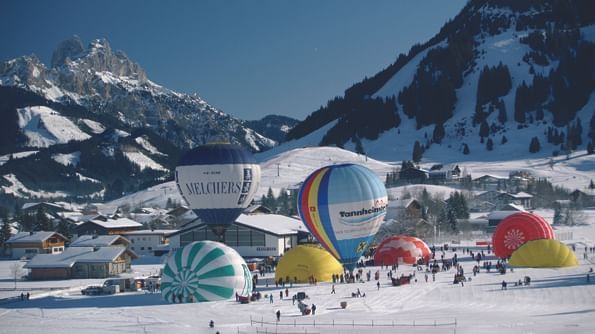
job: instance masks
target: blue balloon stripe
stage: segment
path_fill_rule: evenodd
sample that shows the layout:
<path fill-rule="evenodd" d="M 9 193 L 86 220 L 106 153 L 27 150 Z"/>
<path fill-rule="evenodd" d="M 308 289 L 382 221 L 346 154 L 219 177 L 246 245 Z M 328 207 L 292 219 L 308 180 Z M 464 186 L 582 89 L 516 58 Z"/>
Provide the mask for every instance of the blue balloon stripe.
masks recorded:
<path fill-rule="evenodd" d="M 329 169 L 327 173 L 323 177 L 320 183 L 318 193 L 319 213 L 323 227 L 331 244 L 335 245 L 335 249 L 336 249 L 340 258 L 344 257 L 343 256 L 342 252 L 338 246 L 336 235 L 335 235 L 330 216 L 329 200 L 329 193 L 331 190 L 329 187 L 329 182 L 335 170 L 336 169 Z"/>
<path fill-rule="evenodd" d="M 250 152 L 237 145 L 229 144 L 206 144 L 208 145 L 203 145 L 190 150 L 183 155 L 178 163 L 178 166 L 197 165 L 224 164 L 256 164 L 256 160 Z"/>

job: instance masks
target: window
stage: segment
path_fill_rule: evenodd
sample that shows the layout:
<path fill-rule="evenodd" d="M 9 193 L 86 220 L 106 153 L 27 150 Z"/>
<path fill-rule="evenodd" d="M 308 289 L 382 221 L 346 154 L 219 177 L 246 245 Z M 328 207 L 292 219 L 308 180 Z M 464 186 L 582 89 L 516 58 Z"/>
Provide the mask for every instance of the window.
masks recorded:
<path fill-rule="evenodd" d="M 144 247 L 141 247 L 140 250 L 144 250 Z"/>
<path fill-rule="evenodd" d="M 252 230 L 252 246 L 265 246 L 265 233 L 264 233 L 260 231 Z"/>
<path fill-rule="evenodd" d="M 152 247 L 149 247 L 146 249 L 151 250 L 152 250 Z"/>
<path fill-rule="evenodd" d="M 238 225 L 238 246 L 251 246 L 251 230 L 246 228 L 240 227 Z"/>

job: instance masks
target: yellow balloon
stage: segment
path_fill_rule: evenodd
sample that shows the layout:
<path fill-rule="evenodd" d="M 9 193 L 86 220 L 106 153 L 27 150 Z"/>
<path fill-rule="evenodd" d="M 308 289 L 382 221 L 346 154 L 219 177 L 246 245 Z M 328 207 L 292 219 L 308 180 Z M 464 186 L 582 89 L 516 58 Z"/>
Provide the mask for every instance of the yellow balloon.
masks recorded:
<path fill-rule="evenodd" d="M 275 279 L 278 280 L 282 278 L 285 281 L 288 276 L 292 283 L 296 277 L 298 283 L 308 283 L 311 276 L 315 278 L 317 282 L 327 282 L 332 281 L 332 274 L 343 274 L 343 266 L 328 252 L 321 247 L 312 245 L 299 245 L 286 252 L 281 258 L 278 263 L 275 274 Z"/>
<path fill-rule="evenodd" d="M 512 253 L 509 264 L 516 267 L 528 267 L 541 268 L 566 267 L 579 265 L 574 253 L 570 248 L 558 240 L 552 239 L 540 239 L 538 240 L 532 240 L 525 243 Z"/>

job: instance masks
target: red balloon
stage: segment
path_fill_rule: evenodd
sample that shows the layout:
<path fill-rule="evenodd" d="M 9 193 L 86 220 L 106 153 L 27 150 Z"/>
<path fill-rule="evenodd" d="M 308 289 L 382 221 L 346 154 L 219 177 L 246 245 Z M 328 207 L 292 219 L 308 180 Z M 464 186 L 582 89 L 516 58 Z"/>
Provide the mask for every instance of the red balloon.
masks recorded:
<path fill-rule="evenodd" d="M 554 232 L 550 225 L 541 216 L 527 212 L 520 212 L 510 215 L 498 224 L 493 234 L 492 239 L 493 249 L 496 256 L 502 258 L 507 258 L 511 256 L 513 252 L 527 241 L 541 239 L 554 239 Z"/>
<path fill-rule="evenodd" d="M 425 242 L 415 237 L 397 235 L 386 238 L 377 248 L 374 254 L 374 262 L 376 266 L 383 265 L 392 265 L 398 263 L 413 264 L 417 263 L 417 259 L 421 258 L 425 261 L 428 261 L 431 253 L 429 248 Z"/>

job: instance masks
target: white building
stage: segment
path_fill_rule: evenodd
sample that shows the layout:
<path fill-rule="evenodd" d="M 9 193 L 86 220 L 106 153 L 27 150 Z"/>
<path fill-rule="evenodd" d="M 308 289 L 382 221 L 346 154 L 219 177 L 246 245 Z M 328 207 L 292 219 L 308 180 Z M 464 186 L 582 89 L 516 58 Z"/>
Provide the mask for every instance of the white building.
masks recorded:
<path fill-rule="evenodd" d="M 128 232 L 122 235 L 127 238 L 130 242 L 130 249 L 139 255 L 149 255 L 154 253 L 154 250 L 161 248 L 169 242 L 169 236 L 174 233 L 178 232 L 178 230 L 160 230 L 157 229 L 153 230 L 141 230 Z"/>
<path fill-rule="evenodd" d="M 271 256 L 276 257 L 280 256 L 287 250 L 297 245 L 299 240 L 306 239 L 309 234 L 306 228 L 300 220 L 282 215 L 272 214 L 241 214 L 232 225 L 227 228 L 224 238 L 224 243 L 233 248 L 243 257 L 264 257 Z M 195 223 L 189 224 L 190 226 L 170 235 L 170 241 L 171 251 L 175 251 L 180 248 L 195 241 L 208 240 L 219 241 L 219 239 L 211 230 L 207 225 L 198 221 Z"/>

